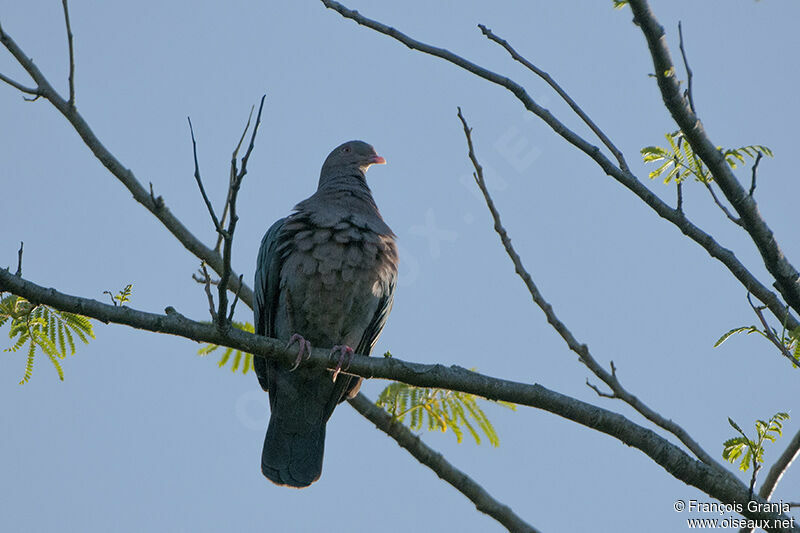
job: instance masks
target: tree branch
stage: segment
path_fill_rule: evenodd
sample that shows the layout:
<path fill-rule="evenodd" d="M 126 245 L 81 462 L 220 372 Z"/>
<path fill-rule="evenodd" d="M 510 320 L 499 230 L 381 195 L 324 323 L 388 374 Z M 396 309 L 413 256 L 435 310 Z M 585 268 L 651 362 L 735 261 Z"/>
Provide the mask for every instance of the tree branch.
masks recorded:
<path fill-rule="evenodd" d="M 753 304 L 753 303 L 748 292 L 747 299 L 752 309 L 759 319 L 764 329 L 763 332 L 767 339 L 778 349 L 780 353 L 795 365 L 800 365 L 800 363 L 780 340 L 776 336 L 772 329 L 768 324 L 762 312 L 763 307 L 759 307 Z"/>
<path fill-rule="evenodd" d="M 0 73 L 0 80 L 15 88 L 20 91 L 24 93 L 33 95 L 37 97 L 42 95 L 41 94 L 38 88 L 31 88 L 27 87 L 16 81 Z"/>
<path fill-rule="evenodd" d="M 22 267 L 23 253 L 24 243 L 22 240 L 20 243 L 20 247 L 18 251 L 18 264 L 15 276 L 21 277 L 22 273 Z"/>
<path fill-rule="evenodd" d="M 443 59 L 477 76 L 507 89 L 531 112 L 539 117 L 559 135 L 594 160 L 602 170 L 632 192 L 661 217 L 675 225 L 681 232 L 704 248 L 707 253 L 724 264 L 739 282 L 764 303 L 777 318 L 793 329 L 800 324 L 793 316 L 788 316 L 783 302 L 744 267 L 732 251 L 721 246 L 708 234 L 692 223 L 681 210 L 671 208 L 646 187 L 632 173 L 624 171 L 616 166 L 602 154 L 599 148 L 591 144 L 565 126 L 548 111 L 537 104 L 527 93 L 523 87 L 508 78 L 495 73 L 446 50 L 415 40 L 394 28 L 365 17 L 333 0 L 321 0 L 326 7 L 355 22 L 399 41 L 409 48 Z"/>
<path fill-rule="evenodd" d="M 382 431 L 391 437 L 421 463 L 429 468 L 473 502 L 478 510 L 492 517 L 512 532 L 525 532 L 534 533 L 538 531 L 514 513 L 512 509 L 493 498 L 485 489 L 466 474 L 448 462 L 442 455 L 426 445 L 421 439 L 402 424 L 395 421 L 382 409 L 378 407 L 361 393 L 349 401 L 350 405 Z"/>
<path fill-rule="evenodd" d="M 769 500 L 772 496 L 783 475 L 788 469 L 800 453 L 800 431 L 798 431 L 783 452 L 770 469 L 765 478 L 759 491 L 759 495 L 766 500 Z"/>
<path fill-rule="evenodd" d="M 456 366 L 412 363 L 395 358 L 382 358 L 354 355 L 346 373 L 364 377 L 396 380 L 416 386 L 442 388 L 542 409 L 613 437 L 625 444 L 640 450 L 676 478 L 723 502 L 729 503 L 747 501 L 748 488 L 728 471 L 696 460 L 679 448 L 650 430 L 636 424 L 621 415 L 553 391 L 537 384 L 528 384 L 490 377 Z M 0 268 L 0 289 L 23 297 L 33 303 L 42 304 L 109 323 L 114 323 L 154 332 L 171 334 L 199 342 L 213 343 L 290 364 L 295 360 L 296 353 L 284 347 L 286 342 L 245 332 L 236 328 L 219 329 L 215 325 L 190 320 L 168 306 L 165 315 L 149 313 L 122 306 L 117 307 L 92 300 L 69 295 L 40 286 Z M 317 348 L 311 351 L 307 364 L 334 370 L 339 358 L 325 349 Z M 744 509 L 744 516 L 754 519 L 786 519 L 785 515 Z"/>
<path fill-rule="evenodd" d="M 75 68 L 73 42 L 73 35 L 71 30 L 68 7 L 67 0 L 62 0 L 62 4 L 64 13 L 68 44 L 69 58 L 69 73 L 68 77 L 69 89 L 69 98 L 67 103 L 69 107 L 74 108 L 75 104 L 74 73 Z"/>
<path fill-rule="evenodd" d="M 162 197 L 155 197 L 143 187 L 131 170 L 124 167 L 120 161 L 103 145 L 79 112 L 60 96 L 34 63 L 8 34 L 0 30 L 0 41 L 39 86 L 34 94 L 45 97 L 65 117 L 97 159 L 130 191 L 134 199 L 150 211 L 181 243 L 186 249 L 209 265 L 214 271 L 221 275 L 223 271 L 223 258 L 219 253 L 207 247 L 188 230 L 167 208 Z M 253 297 L 252 291 L 247 285 L 241 285 L 241 299 L 251 305 Z M 229 289 L 235 292 L 240 289 L 238 282 L 238 274 L 231 272 L 232 278 Z"/>
<path fill-rule="evenodd" d="M 220 235 L 225 231 L 217 218 L 212 205 L 205 191 L 199 169 L 196 141 L 190 116 L 187 119 L 190 129 L 190 134 L 192 143 L 194 164 L 194 176 L 197 184 L 216 230 Z"/>
<path fill-rule="evenodd" d="M 693 77 L 693 73 L 688 63 L 687 56 L 685 51 L 684 44 L 681 21 L 678 22 L 679 42 L 679 46 L 687 76 L 687 86 L 686 95 L 692 112 L 696 112 L 693 97 L 693 89 L 692 85 Z"/>
<path fill-rule="evenodd" d="M 266 95 L 262 95 L 259 108 L 248 148 L 241 162 L 241 169 L 236 173 L 236 155 L 238 151 L 238 146 L 234 153 L 231 169 L 231 175 L 228 192 L 226 198 L 226 206 L 229 210 L 228 227 L 222 235 L 224 243 L 223 248 L 223 269 L 218 286 L 219 290 L 218 326 L 225 327 L 229 324 L 225 322 L 227 307 L 227 290 L 232 271 L 231 264 L 232 245 L 235 229 L 238 222 L 238 216 L 236 212 L 236 202 L 243 179 L 247 172 L 247 164 L 255 145 L 255 141 L 261 121 L 262 113 Z M 239 288 L 241 288 L 241 275 L 238 281 Z M 236 290 L 237 298 L 240 290 Z M 250 116 L 247 123 L 250 124 Z"/>
<path fill-rule="evenodd" d="M 763 154 L 760 150 L 757 155 L 754 163 L 752 167 L 751 184 L 748 194 L 751 198 L 756 190 L 757 170 L 758 166 L 763 156 Z"/>
<path fill-rule="evenodd" d="M 547 72 L 543 71 L 517 52 L 506 40 L 499 37 L 483 24 L 477 24 L 481 31 L 487 38 L 495 42 L 508 51 L 512 58 L 519 62 L 540 77 L 554 89 L 569 106 L 597 136 L 616 158 L 621 169 L 625 171 L 629 170 L 628 166 L 622 153 L 605 134 Z"/>
<path fill-rule="evenodd" d="M 634 19 L 641 29 L 647 42 L 653 62 L 659 88 L 665 105 L 691 145 L 693 150 L 705 163 L 728 201 L 741 218 L 743 226 L 750 236 L 760 253 L 767 269 L 774 278 L 779 291 L 795 312 L 800 312 L 800 273 L 784 256 L 770 228 L 760 214 L 755 201 L 740 184 L 723 155 L 710 140 L 700 120 L 692 110 L 689 103 L 682 95 L 663 29 L 654 16 L 646 0 L 630 0 L 629 4 L 634 14 Z"/>
<path fill-rule="evenodd" d="M 524 282 L 533 300 L 545 314 L 548 322 L 564 340 L 568 346 L 591 371 L 612 389 L 614 398 L 619 398 L 632 407 L 643 416 L 652 422 L 673 434 L 696 456 L 705 463 L 722 469 L 721 465 L 717 462 L 679 425 L 655 412 L 635 396 L 624 389 L 616 376 L 616 370 L 612 364 L 612 373 L 607 372 L 592 356 L 587 345 L 579 343 L 569 329 L 556 315 L 551 305 L 543 296 L 522 263 L 521 258 L 515 250 L 505 229 L 484 180 L 483 172 L 475 154 L 471 136 L 471 131 L 459 107 L 458 116 L 462 123 L 469 151 L 469 157 L 475 169 L 473 176 L 481 191 L 494 221 L 494 228 L 515 268 L 516 272 Z M 600 396 L 609 396 L 592 387 Z"/>
<path fill-rule="evenodd" d="M 719 208 L 725 214 L 728 219 L 738 226 L 743 227 L 741 219 L 734 217 L 727 208 L 727 207 L 722 204 L 718 198 L 711 185 L 707 180 L 701 180 L 709 192 L 713 199 L 715 203 Z"/>

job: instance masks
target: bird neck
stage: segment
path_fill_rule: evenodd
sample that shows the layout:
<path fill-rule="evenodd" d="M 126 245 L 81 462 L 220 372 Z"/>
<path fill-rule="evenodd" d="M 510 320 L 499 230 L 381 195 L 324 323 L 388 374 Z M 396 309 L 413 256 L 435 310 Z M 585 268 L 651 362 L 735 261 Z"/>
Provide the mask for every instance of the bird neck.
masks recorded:
<path fill-rule="evenodd" d="M 365 203 L 377 212 L 378 211 L 370 189 L 366 182 L 364 173 L 359 170 L 351 171 L 348 173 L 322 176 L 319 182 L 318 189 L 315 196 L 324 198 L 329 201 L 352 203 L 353 201 Z"/>

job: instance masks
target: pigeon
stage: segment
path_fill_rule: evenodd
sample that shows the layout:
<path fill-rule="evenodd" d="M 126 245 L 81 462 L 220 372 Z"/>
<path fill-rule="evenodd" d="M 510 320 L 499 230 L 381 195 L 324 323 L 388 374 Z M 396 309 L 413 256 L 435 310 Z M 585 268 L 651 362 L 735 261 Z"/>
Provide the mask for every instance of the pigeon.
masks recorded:
<path fill-rule="evenodd" d="M 271 414 L 262 452 L 262 474 L 276 484 L 298 488 L 307 487 L 319 479 L 322 469 L 326 424 L 338 403 L 357 395 L 362 378 L 338 373 L 348 363 L 353 352 L 369 356 L 382 330 L 392 307 L 398 268 L 398 253 L 394 234 L 381 216 L 364 176 L 372 164 L 386 163 L 367 142 L 353 140 L 340 145 L 329 154 L 322 167 L 317 192 L 296 205 L 292 214 L 275 222 L 262 240 L 256 266 L 254 316 L 256 334 L 285 340 L 300 347 L 294 365 L 283 364 L 260 357 L 254 358 L 254 368 L 261 386 L 268 393 Z M 311 346 L 329 349 L 340 356 L 335 371 L 301 364 L 304 355 L 310 355 Z"/>

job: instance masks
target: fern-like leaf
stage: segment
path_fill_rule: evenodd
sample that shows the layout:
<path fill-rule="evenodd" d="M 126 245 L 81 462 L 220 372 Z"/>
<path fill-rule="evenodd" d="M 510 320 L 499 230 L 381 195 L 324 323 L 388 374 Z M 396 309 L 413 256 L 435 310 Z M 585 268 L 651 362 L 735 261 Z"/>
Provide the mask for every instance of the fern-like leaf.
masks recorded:
<path fill-rule="evenodd" d="M 466 430 L 479 445 L 482 435 L 486 437 L 492 446 L 499 446 L 499 438 L 489 419 L 479 405 L 478 400 L 483 398 L 464 393 L 432 388 L 417 387 L 394 381 L 379 394 L 376 404 L 384 409 L 398 422 L 407 424 L 411 430 L 421 430 L 424 425 L 428 431 L 452 431 L 460 444 Z M 507 402 L 492 402 L 514 410 L 515 406 Z"/>
<path fill-rule="evenodd" d="M 70 355 L 75 353 L 73 334 L 79 337 L 86 344 L 89 338 L 95 338 L 90 318 L 57 310 L 45 305 L 35 305 L 20 297 L 8 296 L 0 300 L 0 326 L 10 321 L 9 330 L 9 337 L 14 343 L 4 351 L 15 352 L 27 345 L 26 361 L 24 374 L 20 384 L 24 384 L 31 380 L 37 349 L 46 355 L 55 368 L 60 380 L 64 380 L 64 373 L 59 359 L 66 358 L 68 345 Z"/>
<path fill-rule="evenodd" d="M 225 348 L 221 357 L 217 364 L 221 368 L 225 367 L 230 360 L 232 362 L 231 371 L 235 373 L 241 368 L 242 374 L 247 374 L 252 368 L 253 362 L 253 358 L 252 354 L 233 349 L 234 348 L 224 347 Z M 214 344 L 205 344 L 196 352 L 201 356 L 205 356 L 219 349 L 221 346 Z M 232 325 L 241 330 L 254 333 L 254 326 L 249 322 L 233 322 Z"/>
<path fill-rule="evenodd" d="M 775 442 L 778 437 L 782 436 L 783 422 L 791 417 L 787 412 L 778 412 L 767 421 L 761 420 L 755 420 L 756 436 L 755 440 L 749 438 L 739 426 L 732 419 L 728 418 L 729 423 L 740 435 L 727 440 L 723 443 L 723 449 L 722 458 L 733 464 L 740 459 L 739 469 L 746 472 L 751 466 L 754 468 L 763 463 L 765 441 Z"/>

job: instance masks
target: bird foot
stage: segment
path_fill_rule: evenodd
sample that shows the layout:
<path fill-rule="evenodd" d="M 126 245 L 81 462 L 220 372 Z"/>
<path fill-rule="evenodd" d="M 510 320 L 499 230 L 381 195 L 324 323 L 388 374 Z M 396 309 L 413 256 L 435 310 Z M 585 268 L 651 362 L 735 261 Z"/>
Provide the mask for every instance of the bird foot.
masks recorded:
<path fill-rule="evenodd" d="M 344 364 L 344 368 L 345 370 L 349 368 L 354 350 L 350 347 L 346 345 L 337 345 L 332 348 L 331 353 L 339 352 L 339 358 L 336 366 L 333 372 L 332 380 L 335 382 L 343 367 L 343 364 L 346 358 L 346 364 Z"/>
<path fill-rule="evenodd" d="M 291 372 L 297 369 L 303 358 L 305 353 L 305 359 L 309 359 L 311 355 L 311 349 L 312 351 L 311 343 L 299 334 L 295 333 L 292 336 L 286 346 L 287 349 L 296 342 L 299 344 L 298 354 L 294 364 L 290 371 Z"/>

